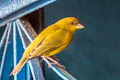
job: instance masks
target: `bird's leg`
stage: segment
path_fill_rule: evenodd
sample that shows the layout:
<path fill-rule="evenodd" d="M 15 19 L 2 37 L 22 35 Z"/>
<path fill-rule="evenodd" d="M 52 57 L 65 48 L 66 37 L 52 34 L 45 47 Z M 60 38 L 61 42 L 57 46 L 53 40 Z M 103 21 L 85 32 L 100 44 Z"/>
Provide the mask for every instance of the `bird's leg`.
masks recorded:
<path fill-rule="evenodd" d="M 55 65 L 61 68 L 64 68 L 65 70 L 65 66 L 62 65 L 58 63 L 52 63 L 50 64 Z"/>
<path fill-rule="evenodd" d="M 55 60 L 50 57 L 44 57 L 47 59 L 51 61 L 51 63 L 49 63 L 57 66 L 61 68 L 65 68 L 66 67 L 62 65 Z M 50 65 L 47 66 L 50 68 Z"/>
<path fill-rule="evenodd" d="M 50 57 L 46 57 L 46 56 L 44 57 L 54 63 L 59 63 L 57 61 Z"/>
<path fill-rule="evenodd" d="M 59 59 L 54 56 L 48 56 L 51 58 L 58 62 L 59 62 Z"/>

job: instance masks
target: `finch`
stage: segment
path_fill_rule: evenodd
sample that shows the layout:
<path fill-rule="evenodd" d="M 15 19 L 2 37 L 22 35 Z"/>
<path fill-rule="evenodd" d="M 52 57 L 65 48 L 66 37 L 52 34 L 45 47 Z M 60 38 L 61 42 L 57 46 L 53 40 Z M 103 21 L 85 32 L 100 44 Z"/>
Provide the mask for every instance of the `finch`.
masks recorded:
<path fill-rule="evenodd" d="M 52 56 L 60 52 L 66 48 L 72 41 L 74 34 L 74 33 L 76 30 L 84 28 L 84 26 L 80 24 L 77 18 L 73 17 L 66 17 L 68 18 L 64 18 L 51 25 L 46 28 L 35 38 L 33 42 L 31 42 L 24 52 L 22 57 L 18 64 L 16 66 L 12 71 L 10 74 L 10 75 L 14 75 L 18 73 L 19 73 L 19 72 L 27 61 L 40 56 L 44 56 L 47 57 Z"/>

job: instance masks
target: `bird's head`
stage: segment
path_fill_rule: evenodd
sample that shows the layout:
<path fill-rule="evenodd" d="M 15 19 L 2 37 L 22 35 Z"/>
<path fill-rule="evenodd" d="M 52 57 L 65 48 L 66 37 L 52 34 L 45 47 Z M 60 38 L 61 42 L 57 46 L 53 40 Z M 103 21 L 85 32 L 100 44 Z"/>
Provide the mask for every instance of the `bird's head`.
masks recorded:
<path fill-rule="evenodd" d="M 77 19 L 74 17 L 66 17 L 68 18 L 64 18 L 60 20 L 56 23 L 57 25 L 58 23 L 59 27 L 69 30 L 72 32 L 74 32 L 78 29 L 81 29 L 85 27 L 79 23 L 78 19 Z"/>

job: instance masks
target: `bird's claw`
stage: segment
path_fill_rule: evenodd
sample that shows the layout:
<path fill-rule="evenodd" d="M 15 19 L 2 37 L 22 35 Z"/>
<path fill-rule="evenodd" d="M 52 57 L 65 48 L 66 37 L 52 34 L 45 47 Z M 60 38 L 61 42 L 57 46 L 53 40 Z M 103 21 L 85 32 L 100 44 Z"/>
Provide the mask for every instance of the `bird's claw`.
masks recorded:
<path fill-rule="evenodd" d="M 62 65 L 58 63 L 49 63 L 52 65 L 59 66 L 57 67 L 65 69 L 65 66 Z M 49 70 L 50 69 L 50 65 L 48 65 Z"/>
<path fill-rule="evenodd" d="M 61 65 L 58 61 L 56 57 L 56 59 L 54 58 L 53 60 L 53 57 L 44 57 L 47 59 L 50 61 L 51 61 L 49 65 L 48 63 L 48 68 L 50 68 L 50 64 L 52 65 L 59 66 L 57 67 L 61 68 L 65 69 L 65 66 Z"/>

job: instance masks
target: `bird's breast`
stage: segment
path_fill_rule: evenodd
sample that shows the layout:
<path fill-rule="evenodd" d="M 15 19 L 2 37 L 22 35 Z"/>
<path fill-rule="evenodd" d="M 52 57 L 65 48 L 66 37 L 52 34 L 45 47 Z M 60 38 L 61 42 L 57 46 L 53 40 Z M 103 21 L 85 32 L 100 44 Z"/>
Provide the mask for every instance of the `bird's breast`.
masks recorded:
<path fill-rule="evenodd" d="M 72 33 L 68 31 L 68 33 L 67 31 L 63 40 L 66 45 L 66 47 L 71 43 L 73 38 L 73 34 Z"/>

